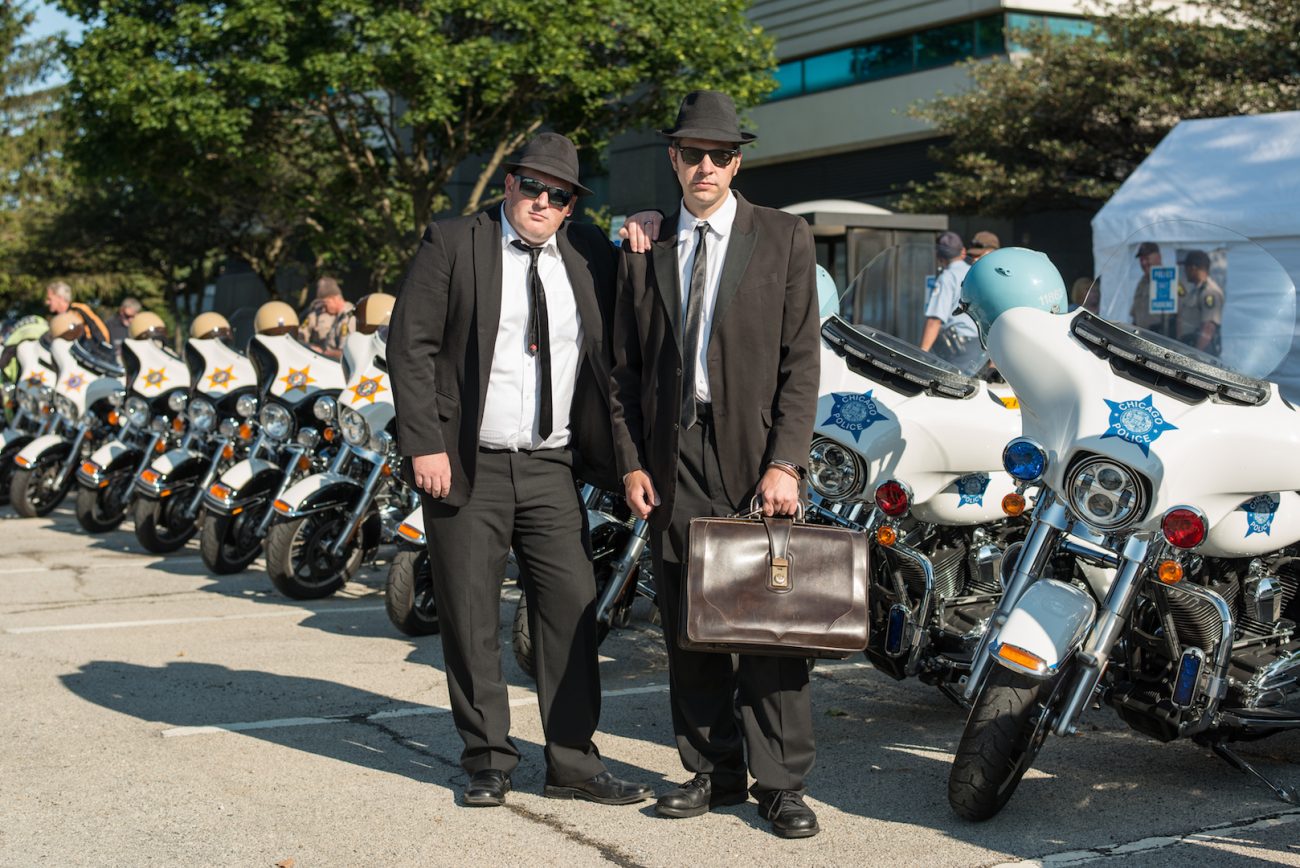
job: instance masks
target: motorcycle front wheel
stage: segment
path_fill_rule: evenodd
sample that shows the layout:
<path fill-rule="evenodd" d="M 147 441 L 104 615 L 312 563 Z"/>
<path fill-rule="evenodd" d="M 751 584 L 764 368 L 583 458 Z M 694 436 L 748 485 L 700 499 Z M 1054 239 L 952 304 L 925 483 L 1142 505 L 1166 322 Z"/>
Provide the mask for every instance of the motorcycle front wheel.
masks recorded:
<path fill-rule="evenodd" d="M 116 472 L 110 479 L 106 487 L 92 489 L 82 485 L 78 487 L 76 498 L 76 514 L 79 524 L 90 533 L 103 533 L 116 529 L 126 518 L 128 497 L 124 496 L 123 487 L 132 485 L 131 471 Z"/>
<path fill-rule="evenodd" d="M 531 678 L 536 678 L 536 663 L 528 614 L 528 606 L 526 594 L 521 590 L 512 624 L 512 648 L 515 659 L 521 670 Z M 610 625 L 597 623 L 597 645 L 603 643 L 610 630 Z M 597 574 L 597 600 L 601 595 L 609 578 L 607 570 L 605 575 Z M 616 611 L 621 611 L 624 602 L 621 601 Z M 635 576 L 628 586 L 634 588 Z"/>
<path fill-rule="evenodd" d="M 414 636 L 432 635 L 439 631 L 437 609 L 433 593 L 431 569 L 427 549 L 403 549 L 394 557 L 388 574 L 385 597 L 385 606 L 389 619 L 404 635 Z"/>
<path fill-rule="evenodd" d="M 20 450 L 20 446 L 16 444 L 0 452 L 0 506 L 7 505 L 10 501 L 10 488 L 13 476 L 17 468 L 14 458 Z"/>
<path fill-rule="evenodd" d="M 182 548 L 198 531 L 199 525 L 195 518 L 184 515 L 184 497 L 173 496 L 158 500 L 142 497 L 136 498 L 133 511 L 134 525 L 137 539 L 146 550 L 159 554 L 166 554 Z"/>
<path fill-rule="evenodd" d="M 73 475 L 69 474 L 68 479 L 61 485 L 57 485 L 57 478 L 65 456 L 47 453 L 29 467 L 16 469 L 10 484 L 10 502 L 17 513 L 24 517 L 37 517 L 46 515 L 55 509 L 67 494 L 73 481 Z"/>
<path fill-rule="evenodd" d="M 1054 694 L 1053 687 L 1064 676 L 1058 675 L 1056 681 L 1041 681 L 1012 671 L 994 663 L 983 688 L 974 702 L 950 772 L 948 795 L 953 810 L 964 819 L 977 822 L 994 817 L 1009 801 L 1025 772 L 1030 768 L 1050 728 L 1050 707 Z"/>
<path fill-rule="evenodd" d="M 266 542 L 266 560 L 269 577 L 277 590 L 292 599 L 316 599 L 331 595 L 344 586 L 359 569 L 363 554 L 358 531 L 340 555 L 330 555 L 328 548 L 345 527 L 347 516 L 343 512 L 327 511 L 272 525 L 268 532 Z"/>
<path fill-rule="evenodd" d="M 200 552 L 205 565 L 215 574 L 230 574 L 240 572 L 247 568 L 262 551 L 261 539 L 257 534 L 257 527 L 268 505 L 264 503 L 249 507 L 235 516 L 209 514 L 204 521 L 200 534 Z"/>

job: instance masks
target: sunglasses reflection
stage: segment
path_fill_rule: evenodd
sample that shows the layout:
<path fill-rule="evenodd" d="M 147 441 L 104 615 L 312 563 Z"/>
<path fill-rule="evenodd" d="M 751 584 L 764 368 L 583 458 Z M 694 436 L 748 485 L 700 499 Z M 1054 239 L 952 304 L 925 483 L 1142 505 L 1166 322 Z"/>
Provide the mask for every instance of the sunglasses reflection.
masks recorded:
<path fill-rule="evenodd" d="M 525 176 L 517 176 L 518 189 L 526 198 L 535 199 L 545 192 L 551 205 L 558 207 L 566 207 L 572 200 L 575 194 L 571 191 L 559 187 L 548 185 L 537 179 Z"/>

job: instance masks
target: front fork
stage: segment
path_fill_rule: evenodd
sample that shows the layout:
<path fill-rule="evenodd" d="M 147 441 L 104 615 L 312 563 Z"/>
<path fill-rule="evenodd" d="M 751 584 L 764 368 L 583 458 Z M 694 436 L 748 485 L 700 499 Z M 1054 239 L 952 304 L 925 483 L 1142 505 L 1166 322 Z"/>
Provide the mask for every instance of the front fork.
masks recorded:
<path fill-rule="evenodd" d="M 355 533 L 366 513 L 384 476 L 384 472 L 388 465 L 386 459 L 381 457 L 374 465 L 370 471 L 357 502 L 343 530 L 329 548 L 329 554 L 336 557 L 340 554 L 345 546 Z M 337 465 L 342 466 L 341 460 Z"/>
<path fill-rule="evenodd" d="M 196 515 L 201 505 L 204 494 L 212 483 L 216 480 L 222 459 L 224 450 L 230 442 L 230 438 L 221 438 L 216 441 L 215 446 L 209 466 L 196 488 L 193 496 L 185 509 L 185 517 L 191 517 Z"/>
<path fill-rule="evenodd" d="M 69 475 L 75 467 L 79 466 L 79 458 L 81 447 L 84 442 L 89 431 L 89 425 L 84 422 L 78 425 L 68 455 L 60 469 L 55 485 L 56 490 L 62 488 L 66 483 Z"/>
<path fill-rule="evenodd" d="M 618 603 L 624 596 L 629 584 L 635 577 L 635 567 L 639 562 L 648 541 L 649 533 L 648 521 L 638 518 L 634 523 L 622 553 L 618 560 L 612 567 L 610 577 L 597 605 L 596 616 L 597 624 L 611 625 L 613 613 Z"/>
<path fill-rule="evenodd" d="M 300 444 L 295 443 L 285 447 L 283 454 L 285 459 L 281 481 L 275 491 L 269 496 L 266 509 L 259 522 L 256 533 L 258 538 L 264 537 L 275 514 L 273 506 L 274 502 L 282 497 L 292 484 L 295 478 L 298 460 L 306 448 Z"/>

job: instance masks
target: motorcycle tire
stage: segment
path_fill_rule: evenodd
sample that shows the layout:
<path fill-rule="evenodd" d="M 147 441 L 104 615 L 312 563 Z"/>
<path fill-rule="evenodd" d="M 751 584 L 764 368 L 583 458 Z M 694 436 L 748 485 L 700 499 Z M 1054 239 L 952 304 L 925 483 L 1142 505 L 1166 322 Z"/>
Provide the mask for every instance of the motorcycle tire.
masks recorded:
<path fill-rule="evenodd" d="M 10 487 L 10 502 L 16 512 L 23 517 L 38 517 L 47 515 L 61 503 L 73 484 L 74 476 L 70 473 L 67 481 L 56 489 L 49 484 L 58 473 L 65 456 L 53 456 L 45 455 L 30 467 L 15 469 Z"/>
<path fill-rule="evenodd" d="M 317 513 L 274 525 L 269 529 L 266 540 L 266 556 L 267 570 L 272 583 L 279 592 L 293 599 L 319 599 L 333 594 L 343 587 L 359 569 L 363 554 L 358 531 L 341 558 L 330 557 L 324 548 L 341 530 L 347 517 L 339 512 Z"/>
<path fill-rule="evenodd" d="M 437 609 L 433 594 L 431 570 L 427 549 L 403 549 L 397 553 L 393 560 L 388 574 L 385 597 L 385 607 L 389 618 L 396 628 L 407 636 L 421 636 L 439 633 Z"/>
<path fill-rule="evenodd" d="M 240 572 L 248 568 L 262 551 L 261 539 L 256 535 L 255 530 L 265 508 L 251 507 L 235 516 L 209 514 L 204 521 L 200 534 L 200 551 L 204 564 L 215 574 L 225 575 Z"/>
<path fill-rule="evenodd" d="M 126 519 L 127 505 L 119 501 L 120 485 L 124 484 L 122 478 L 110 481 L 108 486 L 93 489 L 82 486 L 78 487 L 75 510 L 78 523 L 90 533 L 102 533 L 114 530 Z M 120 474 L 125 478 L 125 484 L 130 484 L 130 474 Z"/>
<path fill-rule="evenodd" d="M 964 819 L 978 823 L 995 816 L 1009 801 L 1025 772 L 1030 768 L 1047 734 L 1045 702 L 1051 703 L 1052 682 L 1039 681 L 994 664 L 985 684 L 972 707 L 950 771 L 948 797 L 953 810 Z"/>
<path fill-rule="evenodd" d="M 512 647 L 515 659 L 521 670 L 531 678 L 536 679 L 536 666 L 535 655 L 531 638 L 531 629 L 528 617 L 528 607 L 526 594 L 521 592 L 518 600 L 512 625 Z M 610 624 L 597 624 L 597 644 L 602 644 L 610 631 Z M 597 598 L 603 588 L 603 582 L 598 582 Z"/>
<path fill-rule="evenodd" d="M 10 488 L 13 476 L 18 468 L 13 459 L 18 454 L 19 448 L 15 446 L 0 452 L 0 506 L 8 505 L 10 501 Z"/>
<path fill-rule="evenodd" d="M 181 549 L 198 532 L 199 522 L 194 519 L 188 519 L 183 516 L 184 499 L 174 496 L 158 500 L 138 496 L 133 506 L 133 515 L 135 532 L 138 542 L 148 551 L 158 554 L 166 554 Z"/>

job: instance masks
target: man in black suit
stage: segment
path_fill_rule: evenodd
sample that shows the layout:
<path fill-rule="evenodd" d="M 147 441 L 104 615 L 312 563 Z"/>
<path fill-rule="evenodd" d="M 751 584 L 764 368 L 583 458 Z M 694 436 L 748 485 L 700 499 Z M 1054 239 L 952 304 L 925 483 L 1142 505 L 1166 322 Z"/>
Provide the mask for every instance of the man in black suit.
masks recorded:
<path fill-rule="evenodd" d="M 751 497 L 758 496 L 765 514 L 794 514 L 811 439 L 818 392 L 819 354 L 814 247 L 810 230 L 801 218 L 751 204 L 729 189 L 741 162 L 740 146 L 755 136 L 740 130 L 734 105 L 727 95 L 702 90 L 684 98 L 667 154 L 682 188 L 682 209 L 666 219 L 649 255 L 622 254 L 612 344 L 614 355 L 612 411 L 616 455 L 630 507 L 658 532 L 652 543 L 658 596 L 668 648 L 673 722 L 682 763 L 695 777 L 659 798 L 656 811 L 667 817 L 694 817 L 716 806 L 746 802 L 747 764 L 761 812 L 782 837 L 809 837 L 819 831 L 815 815 L 803 801 L 804 779 L 815 759 L 807 667 L 802 659 L 741 654 L 736 668 L 730 655 L 684 651 L 676 644 L 689 519 L 747 511 Z"/>
<path fill-rule="evenodd" d="M 577 457 L 588 459 L 581 471 L 587 481 L 601 482 L 600 460 L 609 456 L 607 335 L 605 328 L 616 267 L 615 251 L 596 226 L 568 223 L 576 196 L 591 193 L 578 182 L 577 152 L 561 134 L 537 135 L 507 167 L 504 205 L 468 217 L 431 223 L 402 284 L 391 320 L 387 357 L 393 383 L 400 445 L 409 482 L 423 493 L 423 510 L 454 722 L 465 744 L 461 763 L 470 775 L 462 800 L 468 806 L 502 805 L 520 754 L 509 736 L 509 706 L 498 641 L 500 593 L 508 552 L 512 545 L 526 581 L 537 663 L 537 686 L 546 744 L 547 796 L 627 805 L 651 797 L 650 787 L 617 779 L 606 768 L 592 740 L 599 716 L 600 697 L 592 567 L 583 544 L 583 514 L 573 479 Z"/>

